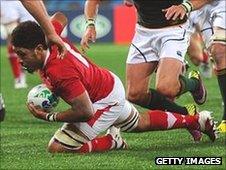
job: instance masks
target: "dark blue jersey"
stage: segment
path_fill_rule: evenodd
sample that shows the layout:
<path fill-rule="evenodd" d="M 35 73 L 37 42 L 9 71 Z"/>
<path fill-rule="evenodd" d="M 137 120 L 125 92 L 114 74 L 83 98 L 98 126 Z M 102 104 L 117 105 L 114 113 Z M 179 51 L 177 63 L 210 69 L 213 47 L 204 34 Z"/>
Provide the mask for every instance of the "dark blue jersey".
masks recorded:
<path fill-rule="evenodd" d="M 134 4 L 137 10 L 138 16 L 138 24 L 139 24 L 145 27 L 152 28 L 159 28 L 164 27 L 181 24 L 185 22 L 186 22 L 187 18 L 185 17 L 186 18 L 182 20 L 178 19 L 176 21 L 172 21 L 172 20 L 167 21 L 165 17 L 165 13 L 161 10 L 164 9 L 165 9 L 173 5 L 178 5 L 182 3 L 184 1 L 182 0 L 133 0 L 134 2 Z"/>

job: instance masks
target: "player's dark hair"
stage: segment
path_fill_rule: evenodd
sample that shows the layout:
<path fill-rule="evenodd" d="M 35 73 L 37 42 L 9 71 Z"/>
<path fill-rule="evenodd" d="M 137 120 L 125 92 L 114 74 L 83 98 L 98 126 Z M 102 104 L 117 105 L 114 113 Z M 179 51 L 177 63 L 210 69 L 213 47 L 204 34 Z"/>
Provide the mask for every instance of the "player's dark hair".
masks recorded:
<path fill-rule="evenodd" d="M 46 48 L 47 50 L 47 45 L 45 39 L 45 35 L 43 31 L 39 25 L 35 22 L 31 21 L 27 21 L 19 24 L 13 31 L 11 35 L 11 41 L 14 47 L 20 47 L 30 49 L 34 49 L 38 44 L 42 44 L 45 50 Z"/>

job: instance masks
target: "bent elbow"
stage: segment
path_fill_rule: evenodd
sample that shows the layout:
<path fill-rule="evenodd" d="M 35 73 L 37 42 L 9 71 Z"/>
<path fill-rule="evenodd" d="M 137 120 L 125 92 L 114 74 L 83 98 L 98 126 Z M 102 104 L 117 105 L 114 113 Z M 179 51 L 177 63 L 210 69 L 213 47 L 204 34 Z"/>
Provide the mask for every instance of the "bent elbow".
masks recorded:
<path fill-rule="evenodd" d="M 90 120 L 93 116 L 94 114 L 91 112 L 86 112 L 86 114 L 85 112 L 81 118 L 81 121 L 85 122 Z"/>
<path fill-rule="evenodd" d="M 93 117 L 94 113 L 90 111 L 84 110 L 83 111 L 77 112 L 78 113 L 73 115 L 75 116 L 71 117 L 71 121 L 74 122 L 87 122 L 88 121 Z"/>

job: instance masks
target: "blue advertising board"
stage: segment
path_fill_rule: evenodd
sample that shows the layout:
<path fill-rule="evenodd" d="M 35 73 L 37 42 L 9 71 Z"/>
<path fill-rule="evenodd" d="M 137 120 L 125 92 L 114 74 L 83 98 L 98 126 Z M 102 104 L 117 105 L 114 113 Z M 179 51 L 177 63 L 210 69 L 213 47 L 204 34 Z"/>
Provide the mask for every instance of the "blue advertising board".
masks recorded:
<path fill-rule="evenodd" d="M 83 9 L 79 9 L 81 10 L 61 11 L 67 16 L 68 20 L 68 25 L 64 31 L 64 35 L 68 37 L 68 39 L 74 42 L 80 42 L 81 38 L 84 33 L 85 29 L 85 16 L 83 15 L 84 11 Z M 114 8 L 110 7 L 109 8 L 105 8 L 99 11 L 99 13 L 96 20 L 97 42 L 113 42 L 113 24 L 112 26 L 113 20 L 113 9 Z M 1 27 L 1 44 L 5 44 L 6 34 L 4 28 L 5 27 Z M 49 14 L 51 15 L 58 11 L 50 11 Z"/>
<path fill-rule="evenodd" d="M 113 19 L 113 9 L 111 8 L 105 8 L 101 10 L 100 10 L 96 20 L 97 42 L 112 42 L 113 40 L 113 25 L 112 27 Z M 68 20 L 68 25 L 66 29 L 67 35 L 67 36 L 71 41 L 76 42 L 80 42 L 81 38 L 85 31 L 85 17 L 83 14 L 84 10 L 80 9 L 82 10 L 70 11 L 61 11 L 67 16 Z M 57 11 L 52 11 L 51 14 L 55 13 Z"/>

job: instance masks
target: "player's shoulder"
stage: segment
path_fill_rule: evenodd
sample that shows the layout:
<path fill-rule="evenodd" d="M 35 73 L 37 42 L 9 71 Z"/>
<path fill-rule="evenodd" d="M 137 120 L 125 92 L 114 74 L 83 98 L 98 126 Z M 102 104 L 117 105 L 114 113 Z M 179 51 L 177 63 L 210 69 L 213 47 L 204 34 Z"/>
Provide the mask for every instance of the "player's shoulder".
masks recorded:
<path fill-rule="evenodd" d="M 49 63 L 47 63 L 46 68 L 45 70 L 47 74 L 51 79 L 55 81 L 59 81 L 76 77 L 78 77 L 79 74 L 78 73 L 71 61 L 70 62 L 69 56 L 68 56 L 63 59 L 61 59 L 55 58 L 49 61 Z"/>

